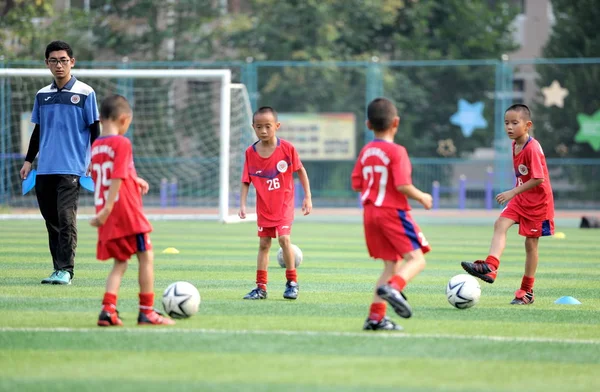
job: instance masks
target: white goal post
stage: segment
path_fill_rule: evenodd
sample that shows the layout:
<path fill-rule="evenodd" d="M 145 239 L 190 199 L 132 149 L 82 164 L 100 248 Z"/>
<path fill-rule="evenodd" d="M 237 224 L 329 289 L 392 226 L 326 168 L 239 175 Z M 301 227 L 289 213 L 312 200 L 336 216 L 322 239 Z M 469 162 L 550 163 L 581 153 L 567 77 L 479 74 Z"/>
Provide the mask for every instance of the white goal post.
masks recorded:
<path fill-rule="evenodd" d="M 153 211 L 148 215 L 155 219 L 217 219 L 223 222 L 238 222 L 237 211 L 232 211 L 239 202 L 240 168 L 240 156 L 243 161 L 245 149 L 254 139 L 251 123 L 251 109 L 245 85 L 232 83 L 232 72 L 228 69 L 87 69 L 73 68 L 72 74 L 80 80 L 95 89 L 99 104 L 109 93 L 121 93 L 124 84 L 134 103 L 133 141 L 138 139 L 137 132 L 144 133 L 148 127 L 156 127 L 152 141 L 152 149 L 145 146 L 149 143 L 134 144 L 134 157 L 150 162 L 144 172 L 160 190 L 160 196 L 157 191 L 150 203 L 143 202 Z M 31 111 L 35 92 L 51 82 L 52 75 L 48 69 L 0 68 L 0 99 L 3 103 L 2 112 L 4 120 L 0 124 L 0 135 L 4 135 L 0 147 L 0 158 L 23 156 L 22 135 L 16 136 L 23 127 L 23 114 Z M 0 188 L 4 187 L 5 202 L 10 207 L 31 207 L 35 202 L 35 196 L 21 196 L 19 192 L 20 183 L 14 178 L 8 180 L 4 177 L 14 174 L 15 167 L 22 164 L 22 158 L 0 174 Z M 208 141 L 215 147 L 208 152 L 200 152 L 195 156 L 193 147 L 202 145 Z M 185 166 L 182 160 L 193 162 L 196 169 L 190 167 L 182 178 L 177 178 L 179 167 Z M 159 123 L 163 124 L 163 133 L 176 133 L 168 143 L 163 140 Z M 167 197 L 169 202 L 165 209 L 163 192 L 172 192 Z M 235 136 L 232 140 L 232 115 L 235 116 Z M 214 184 L 218 170 L 218 189 L 209 190 Z M 215 169 L 217 151 L 215 138 L 218 138 L 218 169 Z M 195 135 L 188 128 L 193 128 L 203 133 Z M 201 172 L 194 183 L 194 170 Z M 145 166 L 136 162 L 138 171 Z M 248 220 L 256 219 L 255 214 L 250 214 Z M 182 185 L 189 178 L 186 188 Z M 170 183 L 163 188 L 165 181 Z M 20 142 L 21 150 L 16 148 Z M 138 106 L 144 106 L 138 112 Z M 154 163 L 161 160 L 165 163 Z"/>

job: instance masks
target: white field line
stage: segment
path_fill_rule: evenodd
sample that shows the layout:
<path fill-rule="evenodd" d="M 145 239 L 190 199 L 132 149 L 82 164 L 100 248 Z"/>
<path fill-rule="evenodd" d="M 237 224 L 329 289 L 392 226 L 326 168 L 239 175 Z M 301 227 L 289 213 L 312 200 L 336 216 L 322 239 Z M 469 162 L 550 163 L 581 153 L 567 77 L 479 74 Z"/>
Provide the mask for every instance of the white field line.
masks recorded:
<path fill-rule="evenodd" d="M 371 333 L 347 332 L 301 331 L 269 330 L 228 330 L 206 329 L 158 328 L 147 327 L 131 328 L 68 328 L 64 327 L 50 328 L 26 328 L 0 327 L 0 333 L 17 333 L 21 332 L 38 333 L 94 333 L 107 331 L 117 333 L 150 334 L 176 333 L 224 335 L 271 335 L 319 337 L 348 337 L 382 339 L 432 339 L 455 340 L 473 340 L 499 342 L 541 343 L 587 345 L 600 345 L 600 340 L 586 339 L 570 339 L 502 336 L 433 334 L 394 333 L 376 332 Z"/>

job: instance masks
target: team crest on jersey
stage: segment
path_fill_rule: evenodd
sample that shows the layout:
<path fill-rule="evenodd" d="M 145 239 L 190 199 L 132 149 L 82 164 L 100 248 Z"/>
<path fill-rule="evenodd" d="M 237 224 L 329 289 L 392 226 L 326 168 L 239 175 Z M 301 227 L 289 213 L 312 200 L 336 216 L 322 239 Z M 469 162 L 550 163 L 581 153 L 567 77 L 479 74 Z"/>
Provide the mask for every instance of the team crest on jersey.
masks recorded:
<path fill-rule="evenodd" d="M 282 160 L 277 163 L 277 170 L 282 173 L 284 173 L 287 171 L 288 167 L 288 165 L 286 161 Z"/>
<path fill-rule="evenodd" d="M 528 170 L 526 166 L 522 164 L 521 163 L 518 167 L 518 170 L 521 175 L 526 175 L 528 174 Z"/>
<path fill-rule="evenodd" d="M 80 96 L 78 95 L 72 95 L 70 99 L 73 104 L 78 104 L 80 101 Z"/>

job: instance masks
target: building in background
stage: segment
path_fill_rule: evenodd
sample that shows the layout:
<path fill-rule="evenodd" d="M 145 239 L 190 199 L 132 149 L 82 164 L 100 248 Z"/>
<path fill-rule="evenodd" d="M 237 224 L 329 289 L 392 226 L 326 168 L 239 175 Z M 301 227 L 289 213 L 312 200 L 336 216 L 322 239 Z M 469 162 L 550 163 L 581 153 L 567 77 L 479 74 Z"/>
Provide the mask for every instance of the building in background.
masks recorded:
<path fill-rule="evenodd" d="M 543 48 L 549 38 L 554 22 L 554 16 L 552 8 L 551 0 L 516 0 L 517 4 L 520 8 L 521 12 L 516 18 L 514 22 L 515 26 L 515 41 L 521 46 L 518 50 L 509 54 L 509 60 L 528 59 L 541 57 Z M 514 103 L 521 103 L 530 104 L 534 99 L 538 98 L 538 88 L 536 84 L 536 74 L 534 65 L 529 64 L 518 66 L 515 70 L 513 78 Z"/>

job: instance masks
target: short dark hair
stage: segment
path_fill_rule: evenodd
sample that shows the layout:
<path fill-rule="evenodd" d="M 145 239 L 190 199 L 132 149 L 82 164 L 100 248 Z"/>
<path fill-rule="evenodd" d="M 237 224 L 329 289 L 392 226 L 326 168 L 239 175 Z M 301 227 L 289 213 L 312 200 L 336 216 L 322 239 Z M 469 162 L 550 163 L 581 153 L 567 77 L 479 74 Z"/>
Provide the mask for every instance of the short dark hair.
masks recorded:
<path fill-rule="evenodd" d="M 125 97 L 121 95 L 114 94 L 107 97 L 103 100 L 101 105 L 100 112 L 100 118 L 106 120 L 116 120 L 120 115 L 125 113 L 130 114 L 132 111 L 131 107 L 129 103 Z"/>
<path fill-rule="evenodd" d="M 520 113 L 523 118 L 528 121 L 531 120 L 531 112 L 528 106 L 524 104 L 512 104 L 505 112 L 505 114 L 510 111 L 514 111 Z"/>
<path fill-rule="evenodd" d="M 69 58 L 73 58 L 73 51 L 69 44 L 63 41 L 53 41 L 47 45 L 45 52 L 45 59 L 48 59 L 51 52 L 64 50 L 65 51 L 66 51 Z"/>
<path fill-rule="evenodd" d="M 252 118 L 254 124 L 254 119 L 256 115 L 266 113 L 271 113 L 276 121 L 277 121 L 278 117 L 276 110 L 272 107 L 268 106 L 263 106 L 258 109 L 253 113 L 253 117 Z"/>
<path fill-rule="evenodd" d="M 367 117 L 370 124 L 374 131 L 385 131 L 391 126 L 394 119 L 397 115 L 397 111 L 395 105 L 389 100 L 385 98 L 376 98 L 368 105 L 367 112 Z"/>

